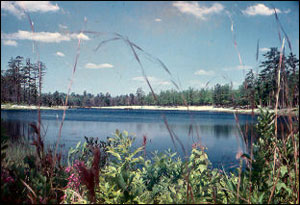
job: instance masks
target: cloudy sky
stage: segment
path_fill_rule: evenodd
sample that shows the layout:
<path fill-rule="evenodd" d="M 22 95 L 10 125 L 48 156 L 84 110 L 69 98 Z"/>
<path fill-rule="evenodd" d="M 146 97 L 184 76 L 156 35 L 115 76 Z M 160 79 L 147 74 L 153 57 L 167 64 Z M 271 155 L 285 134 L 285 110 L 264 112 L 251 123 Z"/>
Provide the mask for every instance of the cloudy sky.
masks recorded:
<path fill-rule="evenodd" d="M 79 58 L 72 88 L 72 92 L 81 93 L 85 90 L 94 94 L 110 92 L 113 96 L 120 94 L 135 93 L 138 87 L 142 87 L 147 93 L 149 91 L 142 74 L 141 69 L 131 49 L 125 41 L 118 39 L 103 44 L 96 50 L 100 42 L 116 38 L 114 33 L 118 33 L 126 37 L 140 48 L 153 56 L 152 60 L 136 49 L 138 55 L 151 84 L 155 91 L 174 88 L 171 79 L 184 89 L 191 87 L 198 89 L 206 85 L 211 86 L 217 83 L 225 83 L 232 82 L 235 87 L 241 84 L 244 75 L 249 68 L 257 69 L 259 64 L 263 59 L 262 54 L 272 47 L 281 47 L 278 35 L 278 26 L 275 19 L 274 12 L 275 7 L 281 23 L 290 40 L 293 51 L 299 59 L 299 5 L 298 1 L 266 2 L 170 2 L 54 2 L 17 2 L 1 1 L 1 70 L 7 69 L 8 60 L 19 55 L 36 61 L 39 57 L 47 65 L 47 71 L 44 81 L 43 92 L 61 91 L 66 93 L 78 49 L 78 42 L 80 41 Z M 155 58 L 160 59 L 168 68 L 172 76 L 168 74 Z M 257 42 L 259 38 L 260 49 L 258 62 L 256 60 Z M 98 31 L 97 35 L 80 31 Z M 33 24 L 30 24 L 29 16 Z"/>

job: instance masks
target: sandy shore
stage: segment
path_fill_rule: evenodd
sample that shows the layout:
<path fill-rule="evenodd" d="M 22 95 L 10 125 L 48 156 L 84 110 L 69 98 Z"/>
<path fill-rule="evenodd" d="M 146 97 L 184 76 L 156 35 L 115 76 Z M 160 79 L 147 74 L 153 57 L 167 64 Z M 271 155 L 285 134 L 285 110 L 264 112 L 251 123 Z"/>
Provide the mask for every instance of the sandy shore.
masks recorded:
<path fill-rule="evenodd" d="M 104 109 L 126 109 L 139 110 L 137 109 L 146 110 L 167 110 L 186 111 L 203 111 L 222 112 L 232 112 L 236 111 L 243 112 L 250 112 L 251 114 L 251 110 L 245 110 L 243 109 L 235 110 L 232 108 L 218 108 L 211 106 L 187 106 L 189 107 L 183 106 L 112 106 L 110 107 L 93 107 L 91 108 Z"/>
<path fill-rule="evenodd" d="M 165 110 L 186 111 L 200 111 L 219 112 L 234 113 L 247 114 L 251 114 L 253 110 L 249 109 L 243 109 L 230 107 L 228 108 L 219 108 L 211 106 L 187 106 L 189 107 L 183 106 L 111 106 L 109 107 L 90 107 L 88 108 L 101 109 L 116 109 L 137 110 Z M 15 109 L 32 109 L 30 110 L 38 109 L 38 106 L 19 105 L 1 104 L 1 109 L 6 109 L 10 110 Z M 41 106 L 42 111 L 43 110 L 63 110 L 65 106 L 57 106 L 49 107 Z M 286 109 L 285 109 L 277 111 L 279 115 L 288 115 L 289 111 Z M 292 109 L 291 113 L 295 114 L 295 112 L 299 112 L 300 111 L 295 108 L 293 109 Z M 254 113 L 257 114 L 259 113 L 259 109 L 254 109 Z M 270 112 L 274 112 L 274 110 L 270 110 Z"/>
<path fill-rule="evenodd" d="M 28 106 L 30 105 L 17 105 L 5 104 L 1 104 L 1 109 L 12 110 L 16 109 L 17 111 L 18 109 L 33 110 L 38 109 L 38 106 L 32 105 Z M 50 107 L 42 106 L 39 108 L 42 110 L 63 110 L 65 106 L 54 106 Z"/>
<path fill-rule="evenodd" d="M 229 107 L 227 108 L 218 107 L 210 106 L 187 106 L 189 107 L 183 106 L 111 106 L 109 107 L 92 107 L 90 108 L 101 109 L 116 109 L 137 110 L 164 110 L 185 111 L 201 111 L 231 113 L 248 114 L 252 114 L 252 109 L 245 109 Z M 278 110 L 278 115 L 287 115 L 292 114 L 293 116 L 298 112 L 299 114 L 299 109 L 297 108 L 290 109 L 292 110 L 284 109 Z M 258 108 L 257 108 L 253 110 L 254 114 L 259 114 L 260 112 Z M 269 112 L 274 112 L 274 110 L 269 108 Z"/>
<path fill-rule="evenodd" d="M 240 113 L 251 114 L 253 110 L 249 109 L 244 109 L 224 108 L 219 108 L 211 106 L 187 106 L 189 107 L 183 106 L 112 106 L 110 107 L 93 107 L 91 108 L 102 109 L 119 109 L 146 110 L 165 110 L 184 111 L 200 111 L 219 112 L 226 112 L 233 113 L 235 112 Z M 254 113 L 256 114 L 259 113 L 259 109 L 254 109 Z"/>

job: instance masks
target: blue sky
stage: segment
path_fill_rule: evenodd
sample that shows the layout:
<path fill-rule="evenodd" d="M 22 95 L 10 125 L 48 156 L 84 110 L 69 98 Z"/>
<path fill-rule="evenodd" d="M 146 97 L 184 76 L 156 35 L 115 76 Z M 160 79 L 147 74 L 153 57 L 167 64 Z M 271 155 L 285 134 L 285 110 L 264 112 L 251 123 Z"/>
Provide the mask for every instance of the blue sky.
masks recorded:
<path fill-rule="evenodd" d="M 142 87 L 146 93 L 150 91 L 143 78 L 141 70 L 130 49 L 123 41 L 115 41 L 105 44 L 97 52 L 93 51 L 101 41 L 112 38 L 108 34 L 97 36 L 85 33 L 80 33 L 81 29 L 106 33 L 115 32 L 120 33 L 152 55 L 162 60 L 169 69 L 176 82 L 184 89 L 191 87 L 198 89 L 204 87 L 209 80 L 209 86 L 219 83 L 223 84 L 232 81 L 235 88 L 242 83 L 243 76 L 250 67 L 256 70 L 259 63 L 263 59 L 262 55 L 269 47 L 281 47 L 277 32 L 277 26 L 272 7 L 276 8 L 280 20 L 291 42 L 293 51 L 299 59 L 299 1 L 251 2 L 210 2 L 170 2 L 67 2 L 52 1 L 48 2 L 17 2 L 1 1 L 1 70 L 7 69 L 7 63 L 10 57 L 22 56 L 37 61 L 36 53 L 33 48 L 33 39 L 37 43 L 40 59 L 47 65 L 47 72 L 44 79 L 43 92 L 66 91 L 70 81 L 79 38 L 81 42 L 79 60 L 71 92 L 81 93 L 85 90 L 94 94 L 110 92 L 113 96 L 121 94 L 135 93 L 138 87 Z M 156 92 L 167 89 L 176 88 L 171 83 L 169 74 L 156 63 L 150 61 L 141 55 L 141 60 L 151 84 Z M 35 33 L 32 33 L 30 25 L 24 11 L 28 13 L 34 24 Z M 256 59 L 256 47 L 258 38 L 260 43 L 260 53 L 258 63 Z M 233 41 L 233 33 L 238 47 L 236 51 Z M 240 63 L 238 52 L 241 58 Z"/>

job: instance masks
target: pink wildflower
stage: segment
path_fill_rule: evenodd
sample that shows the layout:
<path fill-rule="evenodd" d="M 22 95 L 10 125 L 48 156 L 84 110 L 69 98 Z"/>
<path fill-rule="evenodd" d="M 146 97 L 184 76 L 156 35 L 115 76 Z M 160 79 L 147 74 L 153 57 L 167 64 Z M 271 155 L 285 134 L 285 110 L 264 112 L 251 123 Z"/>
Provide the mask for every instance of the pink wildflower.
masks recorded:
<path fill-rule="evenodd" d="M 69 173 L 71 171 L 71 167 L 67 167 L 65 170 L 65 172 Z"/>

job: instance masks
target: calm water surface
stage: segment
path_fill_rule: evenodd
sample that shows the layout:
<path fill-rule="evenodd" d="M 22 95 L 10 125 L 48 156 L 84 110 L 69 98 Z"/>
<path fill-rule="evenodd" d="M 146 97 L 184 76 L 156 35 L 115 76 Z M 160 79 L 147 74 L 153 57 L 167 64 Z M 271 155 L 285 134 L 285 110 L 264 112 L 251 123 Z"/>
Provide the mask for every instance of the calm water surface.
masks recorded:
<path fill-rule="evenodd" d="M 80 141 L 84 142 L 84 136 L 91 137 L 97 137 L 102 140 L 106 140 L 106 136 L 112 136 L 117 128 L 121 131 L 125 130 L 136 137 L 135 146 L 142 146 L 143 136 L 147 136 L 147 156 L 151 156 L 151 152 L 155 150 L 162 152 L 170 147 L 173 151 L 177 151 L 179 155 L 185 156 L 179 144 L 173 145 L 170 135 L 161 115 L 165 115 L 170 127 L 178 137 L 184 146 L 187 152 L 190 153 L 192 145 L 199 142 L 206 147 L 208 156 L 214 167 L 228 167 L 237 163 L 235 156 L 239 147 L 243 150 L 246 150 L 243 141 L 233 114 L 226 113 L 204 112 L 170 111 L 121 110 L 89 109 L 68 109 L 62 132 L 61 144 L 63 144 L 63 150 L 68 150 L 72 145 L 73 147 Z M 9 135 L 16 139 L 20 136 L 24 136 L 27 139 L 32 139 L 32 130 L 28 124 L 37 122 L 37 110 L 1 110 L 1 116 L 4 125 Z M 58 135 L 59 126 L 63 111 L 59 110 L 41 110 L 42 123 L 45 133 L 45 142 L 49 145 L 55 143 Z M 242 131 L 246 130 L 246 123 L 250 126 L 256 121 L 256 117 L 252 120 L 252 115 L 238 115 L 239 121 Z M 194 125 L 192 131 L 190 129 L 190 124 Z"/>

